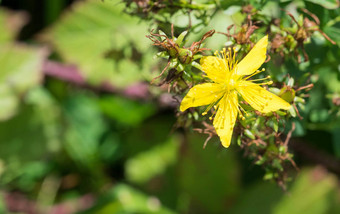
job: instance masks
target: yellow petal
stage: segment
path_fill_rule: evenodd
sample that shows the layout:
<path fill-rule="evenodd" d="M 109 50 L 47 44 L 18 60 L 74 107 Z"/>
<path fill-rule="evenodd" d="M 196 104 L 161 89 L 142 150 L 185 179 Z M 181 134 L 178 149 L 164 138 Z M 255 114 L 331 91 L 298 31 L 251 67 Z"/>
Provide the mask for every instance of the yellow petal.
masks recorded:
<path fill-rule="evenodd" d="M 237 88 L 237 91 L 241 94 L 245 101 L 249 103 L 253 108 L 263 113 L 267 113 L 273 111 L 275 111 L 281 109 L 287 110 L 290 108 L 290 104 L 281 98 L 277 96 L 256 84 L 249 81 L 239 81 Z"/>
<path fill-rule="evenodd" d="M 237 95 L 235 91 L 234 91 L 223 97 L 220 102 L 219 105 L 213 124 L 215 128 L 217 134 L 220 138 L 222 145 L 227 148 L 230 144 L 234 127 L 238 112 L 237 107 L 238 109 L 238 104 Z"/>
<path fill-rule="evenodd" d="M 252 49 L 242 60 L 242 61 L 238 63 L 235 70 L 236 74 L 241 76 L 244 75 L 249 75 L 255 72 L 264 62 L 266 58 L 266 53 L 268 42 L 268 36 L 264 36 Z"/>
<path fill-rule="evenodd" d="M 189 91 L 182 101 L 180 107 L 180 111 L 185 111 L 187 108 L 200 106 L 207 105 L 211 104 L 218 101 L 222 96 L 224 92 L 223 88 L 220 84 L 212 83 L 203 83 L 205 84 L 200 84 L 195 86 L 189 90 Z"/>
<path fill-rule="evenodd" d="M 228 71 L 228 66 L 227 68 L 225 60 L 218 57 L 212 56 L 201 57 L 200 63 L 202 67 L 202 70 L 207 74 L 208 78 L 215 82 L 220 83 L 224 82 L 226 78 L 226 75 Z"/>

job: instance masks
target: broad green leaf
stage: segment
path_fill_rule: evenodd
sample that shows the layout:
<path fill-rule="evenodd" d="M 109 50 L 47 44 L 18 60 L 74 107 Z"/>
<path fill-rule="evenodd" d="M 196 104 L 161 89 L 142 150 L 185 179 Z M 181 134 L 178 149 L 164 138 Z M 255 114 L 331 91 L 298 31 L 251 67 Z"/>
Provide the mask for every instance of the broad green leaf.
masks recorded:
<path fill-rule="evenodd" d="M 42 76 L 41 70 L 43 61 L 45 59 L 46 53 L 44 50 L 36 48 L 29 47 L 24 45 L 8 44 L 0 45 L 0 110 L 0 120 L 4 120 L 8 119 L 14 115 L 18 106 L 19 101 L 20 97 L 28 90 L 36 86 L 40 83 Z"/>
<path fill-rule="evenodd" d="M 97 84 L 108 82 L 118 87 L 122 87 L 144 79 L 148 77 L 152 60 L 152 53 L 150 47 L 151 43 L 145 36 L 147 33 L 148 25 L 123 13 L 123 5 L 116 1 L 107 1 L 89 0 L 87 1 L 80 1 L 74 4 L 71 10 L 64 14 L 53 27 L 46 32 L 42 37 L 54 45 L 57 51 L 67 63 L 76 64 L 82 73 L 90 83 Z"/>
<path fill-rule="evenodd" d="M 316 4 L 318 4 L 327 9 L 335 9 L 339 8 L 340 4 L 339 0 L 305 0 Z"/>
<path fill-rule="evenodd" d="M 333 146 L 335 155 L 339 158 L 340 158 L 340 128 L 335 128 L 333 131 Z"/>
<path fill-rule="evenodd" d="M 103 133 L 106 129 L 106 125 L 103 120 L 96 102 L 91 96 L 78 95 L 68 99 L 65 105 L 65 113 L 67 121 L 67 126 L 65 147 L 66 151 L 71 158 L 75 161 L 79 167 L 92 170 L 96 170 L 96 167 L 99 162 L 98 150 L 100 139 Z"/>
<path fill-rule="evenodd" d="M 156 108 L 153 104 L 149 103 L 144 103 L 116 96 L 108 96 L 100 99 L 99 102 L 102 111 L 111 118 L 121 124 L 126 125 L 135 126 L 140 124 L 145 119 L 155 113 Z"/>
<path fill-rule="evenodd" d="M 46 142 L 47 147 L 50 152 L 56 152 L 60 151 L 62 143 L 60 137 L 62 133 L 60 126 L 61 121 L 62 122 L 61 116 L 61 111 L 60 107 L 56 101 L 48 91 L 42 87 L 37 87 L 30 90 L 26 97 L 26 103 L 30 104 L 34 106 L 34 110 L 36 114 L 36 118 L 42 123 L 43 127 L 41 131 L 47 138 Z"/>
<path fill-rule="evenodd" d="M 339 208 L 338 203 L 339 198 L 336 193 L 338 187 L 336 178 L 331 174 L 321 168 L 317 167 L 313 169 L 302 169 L 299 173 L 292 185 L 288 188 L 287 192 L 283 192 L 279 187 L 273 184 L 260 182 L 250 187 L 247 187 L 243 193 L 236 199 L 236 203 L 229 213 L 234 214 L 245 214 L 249 213 L 260 214 L 284 214 L 289 213 L 293 214 L 304 213 L 318 214 L 331 213 L 335 212 L 330 212 L 331 208 L 335 210 Z"/>
<path fill-rule="evenodd" d="M 162 115 L 158 114 L 158 115 L 151 118 L 142 122 L 140 126 L 132 127 L 134 128 L 129 128 L 121 126 L 124 142 L 122 146 L 124 147 L 125 155 L 131 157 L 135 157 L 139 154 L 152 148 L 162 142 L 166 142 L 168 140 L 174 124 L 175 122 L 173 117 L 169 115 Z"/>
<path fill-rule="evenodd" d="M 185 146 L 184 144 L 180 154 L 180 161 L 178 162 L 177 171 L 179 186 L 181 195 L 179 197 L 187 198 L 188 202 L 186 206 L 182 204 L 183 208 L 182 213 L 187 213 L 190 207 L 190 213 L 226 213 L 226 201 L 232 200 L 237 194 L 240 189 L 239 166 L 235 158 L 235 152 L 232 148 L 228 148 L 228 150 L 222 149 L 219 140 L 216 138 L 211 139 L 207 144 L 206 148 L 203 150 L 203 144 L 206 136 L 195 134 L 188 137 L 188 142 Z"/>
<path fill-rule="evenodd" d="M 95 213 L 99 214 L 116 213 L 118 214 L 129 213 L 158 214 L 174 214 L 176 213 L 162 205 L 161 201 L 156 197 L 147 195 L 125 184 L 116 184 L 107 192 L 101 197 L 97 201 L 95 206 L 87 211 L 80 213 L 84 214 L 88 214 Z"/>
<path fill-rule="evenodd" d="M 17 111 L 17 109 L 19 105 L 19 100 L 14 92 L 9 88 L 4 85 L 0 86 L 0 107 L 1 105 L 0 112 L 0 120 L 5 120 L 11 118 Z"/>
<path fill-rule="evenodd" d="M 221 11 L 218 11 L 212 18 L 209 22 L 209 25 L 205 27 L 199 31 L 201 33 L 194 34 L 190 34 L 187 39 L 188 41 L 189 42 L 185 45 L 192 44 L 190 43 L 196 41 L 200 40 L 202 35 L 210 30 L 214 29 L 217 32 L 226 32 L 227 27 L 232 24 L 233 24 L 233 20 L 237 21 L 240 20 L 240 23 L 243 19 L 243 17 L 237 17 L 237 19 L 233 18 L 240 15 L 240 13 L 236 13 L 231 16 L 230 16 L 226 14 Z M 208 39 L 204 41 L 204 47 L 207 47 L 213 51 L 221 49 L 221 48 L 228 39 L 226 36 L 221 34 L 215 33 L 212 38 L 208 38 Z"/>
<path fill-rule="evenodd" d="M 3 173 L 1 176 L 1 184 L 7 184 L 13 181 L 17 182 L 19 187 L 28 190 L 32 190 L 35 184 L 33 180 L 43 174 L 44 174 L 45 168 L 43 159 L 48 157 L 51 153 L 47 143 L 50 139 L 43 130 L 46 128 L 44 123 L 41 119 L 41 112 L 38 112 L 34 105 L 23 105 L 20 112 L 12 118 L 4 122 L 0 122 L 0 155 L 3 168 Z"/>
<path fill-rule="evenodd" d="M 1 190 L 0 195 L 0 212 L 5 213 L 6 213 L 6 212 L 7 208 L 6 210 L 5 196 Z"/>
<path fill-rule="evenodd" d="M 284 194 L 281 189 L 274 184 L 268 182 L 260 181 L 254 185 L 247 187 L 241 195 L 235 200 L 235 204 L 231 209 L 229 213 L 234 214 L 246 214 L 250 213 L 257 214 L 271 214 L 274 207 L 280 200 Z"/>
<path fill-rule="evenodd" d="M 166 142 L 162 144 L 156 146 L 131 158 L 127 161 L 125 166 L 126 170 L 126 175 L 128 180 L 137 183 L 144 183 L 153 177 L 162 174 L 166 169 L 170 165 L 174 164 L 177 160 L 178 146 L 178 137 L 172 137 Z"/>
<path fill-rule="evenodd" d="M 303 170 L 296 181 L 290 189 L 289 192 L 290 194 L 284 195 L 281 201 L 277 204 L 273 210 L 275 214 L 284 214 L 288 213 L 293 214 L 305 213 L 314 214 L 321 214 L 326 213 L 331 206 L 332 200 L 329 199 L 329 196 L 336 190 L 337 186 L 337 179 L 332 175 L 327 173 L 324 169 L 320 168 L 315 168 L 312 170 Z"/>
<path fill-rule="evenodd" d="M 269 1 L 263 6 L 265 7 L 261 8 L 261 14 L 262 14 L 268 17 L 275 18 L 279 18 L 280 16 L 280 8 L 279 4 L 275 1 Z"/>
<path fill-rule="evenodd" d="M 242 8 L 240 7 L 242 6 L 235 5 L 228 7 L 225 11 L 224 9 L 224 14 L 231 16 L 240 11 L 241 11 Z"/>
<path fill-rule="evenodd" d="M 11 41 L 13 41 L 21 28 L 26 22 L 27 21 L 27 17 L 25 13 L 21 12 L 12 12 L 0 7 L 0 44 Z"/>
<path fill-rule="evenodd" d="M 325 29 L 323 29 L 326 34 L 337 43 L 338 46 L 340 46 L 340 16 L 337 16 L 337 17 L 329 21 L 328 22 L 324 28 Z"/>
<path fill-rule="evenodd" d="M 30 90 L 24 100 L 24 104 L 18 109 L 22 110 L 12 118 L 4 122 L 0 123 L 0 154 L 3 171 L 1 182 L 4 184 L 15 182 L 16 187 L 22 190 L 28 191 L 32 191 L 39 181 L 48 173 L 50 165 L 46 162 L 41 160 L 59 151 L 61 143 L 60 140 L 60 112 L 58 107 L 47 91 L 42 88 L 35 88 Z"/>

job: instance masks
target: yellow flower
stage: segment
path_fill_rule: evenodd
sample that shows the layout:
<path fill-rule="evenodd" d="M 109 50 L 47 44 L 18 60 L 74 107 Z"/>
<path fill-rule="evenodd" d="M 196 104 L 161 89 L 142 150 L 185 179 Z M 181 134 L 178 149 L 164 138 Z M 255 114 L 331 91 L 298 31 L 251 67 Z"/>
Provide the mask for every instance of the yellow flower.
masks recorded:
<path fill-rule="evenodd" d="M 266 51 L 269 37 L 265 36 L 257 43 L 249 53 L 245 56 L 243 60 L 238 63 L 235 59 L 235 49 L 232 55 L 231 50 L 227 51 L 224 48 L 221 54 L 215 53 L 216 56 L 211 56 L 203 57 L 200 62 L 202 69 L 208 77 L 214 83 L 206 83 L 197 85 L 190 89 L 182 101 L 179 110 L 184 111 L 189 108 L 198 106 L 209 105 L 205 112 L 201 115 L 206 115 L 209 110 L 213 107 L 215 108 L 213 125 L 224 147 L 229 147 L 235 122 L 238 114 L 244 119 L 241 112 L 242 108 L 239 104 L 238 96 L 240 96 L 256 110 L 261 112 L 266 113 L 282 109 L 288 110 L 291 105 L 279 97 L 269 92 L 259 85 L 267 85 L 272 83 L 272 81 L 257 83 L 254 82 L 268 79 L 269 77 L 262 79 L 252 80 L 248 80 L 250 77 L 265 70 L 257 70 L 264 62 L 266 58 Z"/>

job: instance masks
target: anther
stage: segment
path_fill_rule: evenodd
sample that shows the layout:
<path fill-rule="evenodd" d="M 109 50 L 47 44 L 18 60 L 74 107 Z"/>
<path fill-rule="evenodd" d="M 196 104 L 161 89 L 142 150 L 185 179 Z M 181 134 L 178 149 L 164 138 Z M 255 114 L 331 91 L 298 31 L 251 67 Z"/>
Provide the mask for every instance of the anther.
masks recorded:
<path fill-rule="evenodd" d="M 210 119 L 208 120 L 212 120 L 212 116 L 208 118 Z"/>
<path fill-rule="evenodd" d="M 202 116 L 207 115 L 207 112 L 203 112 L 202 115 Z"/>

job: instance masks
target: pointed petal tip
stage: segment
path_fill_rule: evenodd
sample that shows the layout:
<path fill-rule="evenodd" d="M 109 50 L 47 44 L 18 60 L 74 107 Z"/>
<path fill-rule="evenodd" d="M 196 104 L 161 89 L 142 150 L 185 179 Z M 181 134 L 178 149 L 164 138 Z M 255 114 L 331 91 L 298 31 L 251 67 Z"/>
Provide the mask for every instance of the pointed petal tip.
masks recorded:
<path fill-rule="evenodd" d="M 260 39 L 250 51 L 236 66 L 236 74 L 242 76 L 249 75 L 253 74 L 256 70 L 260 68 L 260 67 L 265 61 L 267 57 L 268 36 L 268 34 Z"/>
<path fill-rule="evenodd" d="M 189 108 L 191 107 L 191 105 L 190 107 L 187 101 L 187 99 L 185 96 L 181 102 L 179 109 L 182 113 L 183 112 Z"/>
<path fill-rule="evenodd" d="M 266 49 L 267 48 L 268 42 L 268 35 L 266 35 L 260 39 L 257 43 L 258 44 L 259 43 L 263 43 L 263 47 L 264 45 Z"/>
<path fill-rule="evenodd" d="M 179 110 L 182 112 L 184 112 L 187 108 L 181 104 Z"/>
<path fill-rule="evenodd" d="M 292 106 L 290 103 L 283 99 L 284 98 L 278 97 L 280 98 L 284 101 L 283 102 L 280 108 L 281 109 L 285 110 L 289 110 Z"/>
<path fill-rule="evenodd" d="M 261 38 L 260 41 L 263 40 L 267 40 L 268 42 L 268 34 L 267 34 Z"/>
<path fill-rule="evenodd" d="M 220 137 L 221 143 L 224 148 L 228 148 L 230 145 L 231 141 L 230 137 L 229 139 L 226 137 Z"/>
<path fill-rule="evenodd" d="M 221 142 L 223 147 L 225 148 L 229 148 L 230 144 L 231 143 L 228 144 Z"/>
<path fill-rule="evenodd" d="M 289 110 L 292 106 L 291 104 L 287 103 L 286 107 L 285 105 L 283 109 L 285 110 Z"/>

